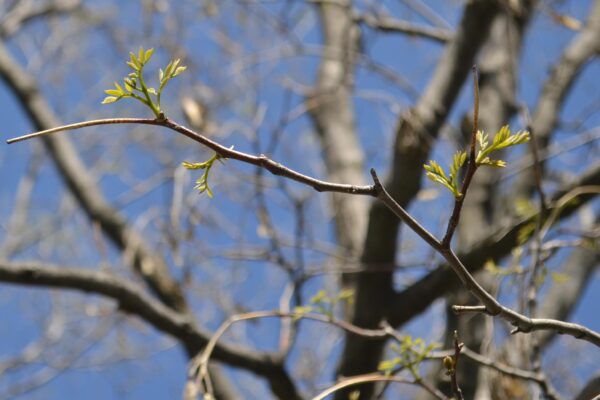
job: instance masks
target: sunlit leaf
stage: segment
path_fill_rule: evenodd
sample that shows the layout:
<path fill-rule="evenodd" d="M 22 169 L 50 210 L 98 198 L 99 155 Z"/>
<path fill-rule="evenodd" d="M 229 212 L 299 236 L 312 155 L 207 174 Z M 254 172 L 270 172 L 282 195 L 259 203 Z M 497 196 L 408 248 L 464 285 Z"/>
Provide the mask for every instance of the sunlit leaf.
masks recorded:
<path fill-rule="evenodd" d="M 113 96 L 107 96 L 102 102 L 101 104 L 109 104 L 117 101 L 120 98 Z"/>
<path fill-rule="evenodd" d="M 105 90 L 105 93 L 111 96 L 117 96 L 117 97 L 121 95 L 122 93 L 123 92 L 115 89 L 108 89 L 110 90 Z"/>
<path fill-rule="evenodd" d="M 144 63 L 147 63 L 150 59 L 153 54 L 154 50 L 154 48 L 151 48 L 147 50 L 144 55 Z"/>

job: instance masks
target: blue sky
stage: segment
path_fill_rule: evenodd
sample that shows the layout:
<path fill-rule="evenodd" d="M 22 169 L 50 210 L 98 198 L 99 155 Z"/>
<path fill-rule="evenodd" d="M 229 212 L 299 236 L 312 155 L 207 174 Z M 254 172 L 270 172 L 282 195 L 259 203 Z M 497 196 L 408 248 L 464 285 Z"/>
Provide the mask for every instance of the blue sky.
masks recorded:
<path fill-rule="evenodd" d="M 147 111 L 131 103 L 100 107 L 103 91 L 127 72 L 124 62 L 128 51 L 141 46 L 158 48 L 148 71 L 165 65 L 176 42 L 188 55 L 189 71 L 170 87 L 163 102 L 171 117 L 181 118 L 177 96 L 195 94 L 199 90 L 229 98 L 213 117 L 220 121 L 236 120 L 239 126 L 250 126 L 256 110 L 265 105 L 265 118 L 258 130 L 262 143 L 267 143 L 274 127 L 278 124 L 285 101 L 282 79 L 289 78 L 304 86 L 313 84 L 318 59 L 313 53 L 270 61 L 268 49 L 283 45 L 268 27 L 253 26 L 246 31 L 239 23 L 240 16 L 198 19 L 198 11 L 172 10 L 154 18 L 154 29 L 149 35 L 134 30 L 116 47 L 103 28 L 86 28 L 77 43 L 64 46 L 77 54 L 55 50 L 47 64 L 35 70 L 44 92 L 63 122 L 73 122 L 93 116 L 149 116 Z M 236 243 L 227 229 L 213 221 L 225 221 L 240 232 L 242 242 L 247 245 L 264 245 L 266 241 L 257 234 L 257 217 L 247 203 L 254 190 L 249 178 L 255 170 L 228 160 L 213 176 L 216 199 L 199 196 L 195 204 L 205 222 L 194 230 L 201 247 L 192 241 L 182 246 L 189 257 L 186 261 L 189 265 L 203 264 L 191 271 L 199 283 L 193 296 L 196 313 L 208 328 L 215 329 L 226 315 L 214 297 L 202 302 L 204 291 L 222 291 L 238 305 L 250 310 L 275 309 L 287 276 L 266 262 L 247 263 L 204 255 L 208 248 L 229 248 Z M 180 395 L 186 374 L 186 360 L 180 348 L 148 327 L 118 322 L 119 326 L 83 354 L 81 366 L 62 373 L 41 388 L 19 397 L 25 399 L 56 399 L 68 397 L 94 399 L 172 398 Z M 173 163 L 204 160 L 209 153 L 177 140 L 165 130 L 110 127 L 70 133 L 88 164 L 114 163 L 116 170 L 98 181 L 106 197 L 114 203 L 130 188 L 130 182 L 150 177 L 162 168 L 152 157 L 154 148 L 174 149 Z M 19 353 L 24 346 L 37 338 L 53 304 L 88 303 L 92 317 L 87 322 L 73 321 L 73 334 L 93 329 L 107 303 L 79 294 L 50 293 L 45 290 L 3 285 L 0 294 L 0 360 Z M 359 92 L 355 100 L 356 122 L 367 154 L 366 167 L 386 171 L 397 113 L 411 105 L 413 100 L 405 91 L 359 64 L 356 81 Z M 543 11 L 532 22 L 523 52 L 519 91 L 520 100 L 533 108 L 550 66 L 557 61 L 564 46 L 576 33 L 558 25 Z M 366 31 L 364 37 L 366 55 L 407 79 L 418 93 L 425 87 L 439 57 L 441 46 L 418 39 L 409 39 Z M 103 261 L 84 215 L 74 208 L 60 240 L 25 250 L 15 258 L 64 262 L 95 268 Z M 272 157 L 311 175 L 322 176 L 324 170 L 311 131 L 311 122 L 305 115 L 287 126 L 284 137 Z M 15 205 L 14 193 L 37 143 L 31 142 L 0 147 L 0 240 L 4 240 L 6 224 Z M 61 181 L 51 164 L 45 159 L 33 193 L 29 224 L 51 220 L 59 210 L 70 207 Z M 566 102 L 561 118 L 566 122 L 598 101 L 600 68 L 597 58 L 581 75 Z M 168 181 L 120 210 L 132 221 L 140 221 L 154 212 L 165 213 L 173 193 L 173 180 Z M 6 84 L 0 82 L 0 108 L 4 117 L 1 135 L 6 138 L 29 132 L 32 127 Z M 286 185 L 295 196 L 308 194 L 311 217 L 324 223 L 309 227 L 313 242 L 333 243 L 333 229 L 323 208 L 326 198 L 292 182 Z M 414 203 L 411 208 L 414 216 L 435 232 L 441 232 L 439 221 L 449 213 L 451 199 L 442 191 L 433 208 L 431 203 Z M 318 49 L 320 38 L 314 11 L 303 12 L 304 6 L 293 5 L 289 14 L 298 18 L 297 34 L 308 49 Z M 596 274 L 572 319 L 600 331 L 600 320 L 593 305 L 600 290 L 600 280 Z M 581 148 L 552 160 L 551 168 L 578 174 L 597 157 L 597 149 Z M 258 348 L 267 349 L 276 346 L 276 320 L 234 329 L 236 338 L 247 334 Z M 291 205 L 285 196 L 269 189 L 268 206 L 281 232 L 293 232 L 295 224 Z M 213 35 L 216 28 L 225 29 L 238 40 L 243 54 L 258 61 L 241 72 Z M 89 4 L 112 13 L 111 28 L 130 29 L 132 24 L 144 25 L 135 17 L 141 13 L 137 2 L 127 2 L 119 12 L 114 8 Z M 403 328 L 403 332 L 426 336 L 433 326 L 443 326 L 440 302 L 429 312 Z M 291 365 L 312 346 L 316 354 L 324 350 L 315 344 L 324 328 L 308 322 L 290 361 Z M 141 347 L 145 356 L 134 360 L 103 360 L 96 366 L 90 361 L 118 344 L 130 350 Z M 241 129 L 232 129 L 233 133 L 216 139 L 225 145 L 254 153 L 251 142 Z M 455 3 L 440 0 L 427 2 L 454 27 L 459 17 Z M 465 86 L 448 122 L 456 126 L 459 117 L 472 106 L 471 86 Z M 27 45 L 37 52 L 47 30 L 43 23 L 34 23 L 21 34 L 34 37 Z M 555 140 L 560 141 L 600 125 L 600 113 L 594 112 L 576 132 L 559 130 Z M 323 373 L 320 386 L 329 382 L 340 346 L 333 347 L 321 366 Z M 172 14 L 191 24 L 179 36 L 166 38 L 167 24 Z M 151 222 L 142 231 L 173 259 L 161 237 L 158 223 Z M 589 1 L 573 1 L 563 10 L 576 18 L 585 18 Z M 38 369 L 33 365 L 0 381 L 0 396 L 8 385 Z M 316 277 L 303 288 L 306 299 L 331 281 Z M 562 337 L 548 354 L 548 360 L 564 353 L 570 342 Z M 447 160 L 452 153 L 443 142 L 432 154 L 437 160 Z M 390 2 L 390 12 L 405 18 L 415 17 L 396 2 Z M 583 380 L 595 370 L 583 360 L 578 377 Z M 10 48 L 22 62 L 21 42 L 10 42 Z M 309 252 L 304 256 L 316 265 L 324 260 L 324 256 Z M 118 253 L 108 245 L 108 260 L 118 265 Z M 590 357 L 600 357 L 598 349 L 578 347 Z M 291 94 L 291 106 L 300 106 L 303 100 L 299 94 Z M 374 101 L 360 94 L 386 94 L 383 101 Z M 281 12 L 281 5 L 265 6 L 274 16 Z M 140 136 L 146 145 L 130 144 L 129 137 Z M 249 374 L 235 373 L 234 377 L 242 386 Z M 239 77 L 256 78 L 256 83 L 238 82 Z M 263 395 L 263 384 L 248 397 Z M 339 343 L 334 335 L 322 335 L 333 344 Z M 194 175 L 187 177 L 188 190 L 192 190 Z M 67 72 L 68 80 L 54 75 L 59 71 Z M 294 252 L 287 248 L 284 253 L 293 259 Z M 185 270 L 173 268 L 179 278 Z M 74 62 L 85 57 L 90 64 Z M 130 181 L 118 176 L 125 171 Z M 238 9 L 229 4 L 225 10 Z M 516 129 L 519 121 L 510 121 Z M 106 160 L 107 153 L 116 160 Z M 598 200 L 591 207 L 598 210 Z"/>

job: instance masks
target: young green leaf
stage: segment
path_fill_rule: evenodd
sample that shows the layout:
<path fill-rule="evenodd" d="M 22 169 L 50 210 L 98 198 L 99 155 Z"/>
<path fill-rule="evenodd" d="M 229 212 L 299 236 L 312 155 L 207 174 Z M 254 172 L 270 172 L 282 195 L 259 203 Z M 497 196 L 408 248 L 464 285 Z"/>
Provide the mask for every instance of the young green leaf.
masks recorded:
<path fill-rule="evenodd" d="M 123 93 L 124 92 L 114 89 L 108 89 L 110 90 L 105 90 L 105 93 L 112 96 L 117 96 L 117 97 L 122 95 Z"/>
<path fill-rule="evenodd" d="M 458 185 L 457 181 L 453 181 L 452 178 L 448 178 L 445 173 L 442 167 L 434 160 L 430 160 L 429 165 L 425 164 L 424 167 L 427 170 L 426 175 L 429 179 L 442 185 L 446 187 L 453 193 L 456 198 L 462 196 L 458 189 Z M 457 167 L 463 155 L 458 154 L 455 156 L 455 160 Z M 465 155 L 466 158 L 466 152 Z"/>
<path fill-rule="evenodd" d="M 181 73 L 185 71 L 188 68 L 185 66 L 179 66 L 175 71 L 172 76 L 172 77 L 176 77 L 177 76 Z"/>
<path fill-rule="evenodd" d="M 482 131 L 480 130 L 479 130 L 476 135 L 476 138 L 478 143 L 480 147 L 480 149 L 484 149 L 487 148 L 488 144 L 488 135 Z"/>
<path fill-rule="evenodd" d="M 210 160 L 208 160 L 208 161 L 196 163 L 193 163 L 185 161 L 182 162 L 182 166 L 187 169 L 191 170 L 204 169 L 207 167 Z"/>
<path fill-rule="evenodd" d="M 138 55 L 137 58 L 138 62 L 142 65 L 144 64 L 144 55 L 145 51 L 143 47 L 140 47 L 138 51 Z"/>
<path fill-rule="evenodd" d="M 102 102 L 101 104 L 109 104 L 117 101 L 118 99 L 118 97 L 112 96 L 107 96 Z"/>
<path fill-rule="evenodd" d="M 493 160 L 488 157 L 485 157 L 485 158 L 479 161 L 478 164 L 481 165 L 485 165 L 498 168 L 503 168 L 506 166 L 506 162 L 502 160 Z"/>
<path fill-rule="evenodd" d="M 105 98 L 102 104 L 108 104 L 126 97 L 133 98 L 141 102 L 151 109 L 157 119 L 161 119 L 165 118 L 164 113 L 161 108 L 160 102 L 162 90 L 169 79 L 185 71 L 186 67 L 180 65 L 180 59 L 174 60 L 168 63 L 167 71 L 159 70 L 159 77 L 160 85 L 158 89 L 151 87 L 145 83 L 142 71 L 145 65 L 153 55 L 154 49 L 152 48 L 146 50 L 141 46 L 136 54 L 130 52 L 127 64 L 133 71 L 126 76 L 123 81 L 124 88 L 115 81 L 115 89 L 110 89 L 105 92 L 110 96 Z M 211 194 L 210 188 L 201 181 L 199 184 L 201 190 Z"/>
<path fill-rule="evenodd" d="M 154 48 L 151 48 L 147 50 L 144 55 L 144 63 L 147 63 L 150 59 L 154 51 Z"/>
<path fill-rule="evenodd" d="M 458 172 L 465 162 L 468 154 L 464 151 L 460 152 L 460 151 L 455 153 L 452 164 L 450 168 L 450 179 L 453 189 L 454 194 L 459 193 L 458 186 Z"/>
<path fill-rule="evenodd" d="M 130 52 L 130 60 L 127 64 L 131 66 L 133 70 L 139 71 L 141 65 L 140 63 L 133 52 Z"/>
<path fill-rule="evenodd" d="M 498 131 L 493 140 L 490 146 L 488 142 L 487 135 L 481 131 L 477 133 L 477 138 L 480 148 L 477 155 L 476 161 L 478 165 L 486 165 L 494 167 L 503 167 L 507 164 L 501 160 L 492 160 L 487 156 L 492 152 L 529 141 L 529 132 L 522 131 L 512 136 L 508 125 L 505 125 Z"/>

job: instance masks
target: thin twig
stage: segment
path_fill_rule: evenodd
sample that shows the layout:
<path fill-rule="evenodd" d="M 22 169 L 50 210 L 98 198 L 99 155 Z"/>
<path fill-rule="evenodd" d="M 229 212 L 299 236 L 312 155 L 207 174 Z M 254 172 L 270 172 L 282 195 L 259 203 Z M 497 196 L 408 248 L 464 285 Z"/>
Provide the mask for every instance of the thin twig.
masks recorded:
<path fill-rule="evenodd" d="M 460 196 L 456 196 L 452 213 L 448 223 L 446 233 L 441 243 L 444 247 L 449 248 L 452 238 L 460 219 L 460 215 L 467 192 L 473 177 L 477 169 L 476 154 L 476 147 L 478 127 L 479 107 L 479 97 L 478 74 L 477 67 L 475 64 L 472 68 L 473 73 L 474 89 L 473 120 L 473 127 L 471 137 L 468 162 L 467 168 L 460 191 Z"/>
<path fill-rule="evenodd" d="M 455 314 L 474 313 L 478 313 L 485 312 L 486 310 L 486 306 L 480 306 L 482 305 L 474 306 L 452 305 L 452 310 Z"/>
<path fill-rule="evenodd" d="M 381 184 L 374 169 L 370 171 L 374 180 L 377 197 L 407 225 L 435 250 L 445 258 L 451 268 L 461 281 L 463 285 L 475 295 L 485 306 L 485 313 L 494 316 L 498 316 L 511 323 L 515 327 L 511 333 L 525 332 L 524 333 L 542 330 L 551 330 L 563 334 L 567 334 L 576 338 L 585 340 L 600 347 L 600 333 L 594 331 L 581 325 L 552 319 L 530 318 L 502 305 L 476 281 L 452 249 L 446 247 L 405 211 L 389 194 Z"/>
<path fill-rule="evenodd" d="M 555 400 L 560 400 L 561 398 L 557 391 L 551 384 L 544 373 L 520 369 L 515 367 L 504 364 L 501 362 L 482 355 L 472 350 L 465 346 L 461 347 L 461 355 L 470 359 L 482 366 L 493 370 L 507 376 L 533 382 L 538 384 L 548 399 Z M 426 359 L 431 360 L 435 359 L 438 360 L 446 357 L 451 356 L 456 352 L 453 348 L 448 350 L 438 351 L 430 353 Z"/>
<path fill-rule="evenodd" d="M 218 342 L 223 335 L 233 324 L 243 321 L 267 318 L 292 318 L 307 319 L 336 326 L 344 330 L 366 338 L 377 340 L 388 338 L 396 340 L 401 340 L 394 331 L 390 332 L 389 326 L 382 329 L 370 329 L 362 328 L 345 321 L 332 318 L 326 315 L 311 313 L 305 313 L 283 312 L 275 310 L 276 311 L 258 311 L 234 315 L 230 317 L 224 322 L 221 325 L 213 335 L 204 349 L 190 364 L 190 371 L 188 379 L 188 385 L 194 385 L 200 383 L 204 383 L 200 389 L 202 393 L 213 394 L 212 385 L 208 371 L 208 363 L 215 348 Z"/>
<path fill-rule="evenodd" d="M 457 379 L 457 374 L 458 364 L 462 347 L 463 347 L 463 343 L 460 343 L 458 339 L 458 333 L 455 329 L 454 334 L 454 345 L 453 366 L 452 371 L 450 374 L 451 382 L 451 386 L 453 394 L 455 395 L 457 400 L 464 400 L 464 398 Z"/>
<path fill-rule="evenodd" d="M 379 16 L 371 14 L 363 14 L 355 16 L 355 21 L 358 23 L 363 23 L 372 29 L 387 33 L 401 33 L 413 36 L 428 38 L 440 43 L 447 43 L 453 37 L 453 33 L 450 29 L 432 27 L 413 23 L 408 21 L 396 19 L 389 16 Z"/>
<path fill-rule="evenodd" d="M 119 124 L 139 124 L 160 126 L 168 128 L 181 134 L 213 150 L 223 159 L 233 159 L 264 168 L 275 175 L 282 176 L 312 187 L 319 192 L 336 192 L 360 195 L 376 195 L 373 185 L 364 186 L 326 182 L 300 173 L 272 160 L 264 155 L 256 156 L 234 150 L 218 143 L 169 119 L 127 118 L 110 118 L 82 122 L 58 127 L 29 134 L 7 140 L 8 144 L 26 140 L 58 132 L 100 125 Z"/>
<path fill-rule="evenodd" d="M 523 109 L 524 118 L 527 122 L 526 126 L 531 138 L 530 143 L 530 147 L 534 162 L 533 171 L 533 176 L 536 188 L 539 198 L 539 211 L 536 218 L 535 229 L 530 247 L 531 251 L 530 272 L 528 281 L 523 296 L 527 296 L 527 312 L 530 317 L 536 317 L 538 302 L 539 278 L 543 271 L 544 262 L 542 258 L 542 252 L 543 234 L 542 229 L 547 210 L 546 198 L 542 186 L 542 166 L 540 162 L 537 143 L 534 130 L 530 120 L 528 111 L 525 106 Z M 539 342 L 539 338 L 535 335 L 530 335 L 529 339 L 530 357 L 533 371 L 541 373 L 541 351 Z M 542 385 L 542 390 L 545 390 L 546 386 Z"/>
<path fill-rule="evenodd" d="M 255 156 L 228 148 L 168 119 L 119 118 L 88 121 L 55 128 L 26 135 L 9 140 L 8 144 L 56 132 L 98 125 L 117 124 L 140 124 L 160 126 L 166 127 L 210 148 L 222 158 L 234 159 L 264 168 L 276 175 L 280 175 L 312 187 L 319 192 L 327 191 L 370 196 L 376 197 L 380 200 L 432 248 L 444 257 L 465 287 L 471 291 L 484 305 L 486 313 L 493 316 L 499 316 L 513 324 L 515 328 L 512 333 L 522 332 L 526 333 L 539 330 L 551 330 L 585 340 L 600 347 L 600 334 L 581 325 L 550 319 L 531 319 L 509 308 L 503 306 L 476 281 L 449 246 L 449 241 L 445 244 L 439 241 L 401 207 L 389 194 L 380 182 L 374 169 L 370 171 L 375 185 L 362 186 L 325 182 L 300 173 L 290 169 L 274 161 L 263 155 Z M 561 207 L 554 207 L 555 214 L 551 213 L 549 220 L 556 219 Z M 548 219 L 542 231 L 549 229 Z M 468 182 L 466 178 L 462 185 L 468 187 Z"/>
<path fill-rule="evenodd" d="M 348 387 L 370 382 L 391 382 L 409 384 L 421 386 L 437 398 L 444 400 L 448 398 L 436 390 L 430 391 L 430 388 L 422 386 L 419 381 L 393 376 L 389 376 L 378 374 L 366 374 L 350 377 L 352 378 L 347 378 L 328 388 L 311 399 L 314 400 L 322 400 L 326 398 L 337 391 Z"/>

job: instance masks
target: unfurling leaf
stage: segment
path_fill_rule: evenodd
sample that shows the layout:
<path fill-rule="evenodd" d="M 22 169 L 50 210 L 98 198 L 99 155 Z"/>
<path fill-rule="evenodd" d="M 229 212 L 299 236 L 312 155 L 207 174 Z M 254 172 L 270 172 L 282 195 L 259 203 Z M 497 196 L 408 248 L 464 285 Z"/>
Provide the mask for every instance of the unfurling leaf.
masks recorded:
<path fill-rule="evenodd" d="M 175 71 L 172 76 L 175 77 L 179 75 L 179 74 L 183 72 L 188 68 L 185 66 L 179 66 Z"/>
<path fill-rule="evenodd" d="M 208 176 L 211 169 L 215 161 L 219 160 L 223 157 L 215 153 L 209 160 L 202 162 L 196 163 L 192 163 L 185 161 L 181 164 L 184 168 L 192 170 L 196 170 L 200 169 L 204 170 L 203 174 L 199 177 L 194 188 L 200 193 L 206 192 L 211 199 L 213 197 L 213 193 L 211 189 L 208 184 Z"/>
<path fill-rule="evenodd" d="M 109 104 L 117 101 L 120 98 L 113 96 L 107 96 L 102 102 L 101 104 Z"/>
<path fill-rule="evenodd" d="M 180 58 L 170 62 L 168 66 L 168 74 L 161 70 L 159 72 L 159 77 L 160 85 L 158 89 L 146 85 L 142 72 L 145 65 L 153 55 L 154 49 L 152 48 L 146 50 L 141 46 L 136 54 L 130 52 L 127 65 L 133 69 L 124 79 L 124 88 L 115 81 L 115 89 L 110 89 L 105 92 L 110 96 L 105 98 L 102 104 L 108 104 L 125 97 L 133 98 L 141 102 L 151 109 L 157 119 L 164 119 L 165 117 L 160 105 L 161 93 L 167 81 L 173 77 L 185 71 L 186 67 L 179 66 Z M 209 188 L 204 188 L 208 193 L 212 193 Z"/>
<path fill-rule="evenodd" d="M 115 89 L 108 89 L 110 90 L 105 90 L 105 93 L 112 96 L 118 96 L 122 95 L 123 92 Z"/>
<path fill-rule="evenodd" d="M 150 59 L 154 51 L 154 48 L 151 48 L 147 50 L 144 55 L 144 63 L 147 63 Z"/>
<path fill-rule="evenodd" d="M 455 197 L 459 197 L 462 195 L 458 189 L 458 181 L 457 179 L 458 171 L 464 163 L 466 159 L 466 153 L 460 152 L 455 155 L 453 164 L 451 167 L 451 175 L 449 179 L 443 169 L 436 161 L 430 160 L 429 165 L 425 164 L 424 167 L 427 170 L 426 175 L 429 179 L 446 187 L 453 193 Z"/>
<path fill-rule="evenodd" d="M 501 160 L 492 160 L 487 156 L 494 151 L 500 150 L 511 146 L 524 143 L 530 140 L 529 132 L 525 131 L 521 131 L 514 135 L 511 135 L 508 125 L 505 125 L 498 131 L 493 140 L 490 146 L 487 136 L 484 132 L 480 131 L 477 134 L 477 140 L 480 146 L 476 159 L 477 165 L 486 165 L 494 167 L 505 167 L 506 163 Z"/>
<path fill-rule="evenodd" d="M 182 164 L 183 167 L 187 169 L 194 170 L 201 169 L 205 169 L 207 166 L 209 162 L 210 161 L 201 162 L 197 163 L 193 163 L 185 161 L 183 161 Z"/>
<path fill-rule="evenodd" d="M 479 130 L 476 135 L 476 138 L 478 143 L 480 147 L 480 149 L 484 149 L 487 148 L 488 144 L 488 135 L 482 131 L 480 130 Z"/>
<path fill-rule="evenodd" d="M 479 165 L 485 165 L 493 167 L 502 168 L 506 167 L 506 162 L 502 160 L 493 160 L 488 157 L 483 158 L 485 159 L 479 161 Z"/>
<path fill-rule="evenodd" d="M 463 166 L 465 162 L 468 154 L 464 151 L 461 152 L 456 152 L 454 156 L 453 163 L 450 168 L 450 176 L 453 188 L 454 188 L 454 192 L 458 192 L 458 173 L 459 169 Z"/>

